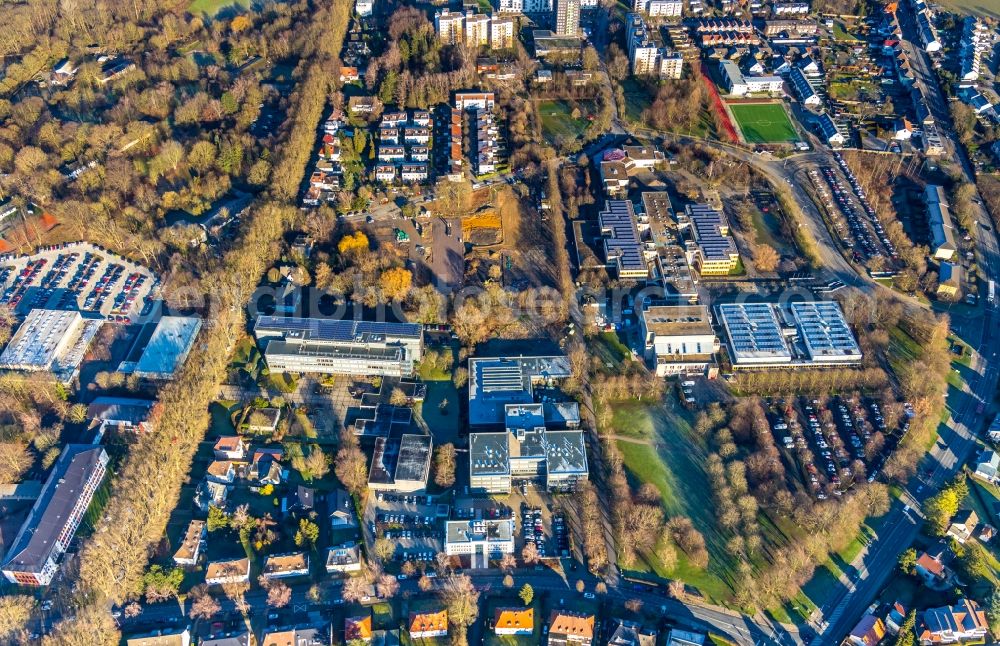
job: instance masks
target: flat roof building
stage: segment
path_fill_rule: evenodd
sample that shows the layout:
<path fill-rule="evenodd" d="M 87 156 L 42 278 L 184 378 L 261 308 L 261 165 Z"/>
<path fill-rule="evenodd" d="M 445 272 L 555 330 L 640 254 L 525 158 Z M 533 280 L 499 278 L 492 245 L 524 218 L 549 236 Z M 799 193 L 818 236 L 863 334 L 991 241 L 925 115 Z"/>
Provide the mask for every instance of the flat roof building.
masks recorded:
<path fill-rule="evenodd" d="M 143 378 L 164 380 L 173 378 L 186 359 L 202 326 L 202 320 L 197 317 L 163 316 L 158 322 L 151 337 L 133 370 L 134 374 Z"/>
<path fill-rule="evenodd" d="M 706 305 L 655 305 L 642 309 L 639 322 L 645 343 L 646 359 L 654 362 L 656 375 L 661 376 L 684 374 L 704 374 L 712 362 L 712 355 L 719 349 L 719 342 L 712 325 L 710 313 Z"/>
<path fill-rule="evenodd" d="M 728 353 L 734 368 L 749 367 L 788 366 L 815 367 L 857 364 L 863 359 L 860 348 L 844 317 L 839 305 L 831 301 L 798 302 L 782 305 L 767 303 L 729 303 L 716 306 L 718 319 L 725 333 Z"/>
<path fill-rule="evenodd" d="M 14 584 L 30 586 L 45 586 L 50 584 L 57 570 L 59 559 L 69 546 L 97 488 L 103 480 L 109 458 L 102 446 L 71 444 L 64 448 L 33 507 L 7 551 L 2 568 L 3 575 Z"/>
<path fill-rule="evenodd" d="M 104 320 L 83 318 L 79 311 L 40 309 L 32 309 L 24 320 L 0 357 L 0 368 L 27 371 L 50 371 L 61 382 L 68 383 L 76 374 L 89 345 L 102 326 Z"/>
<path fill-rule="evenodd" d="M 482 519 L 474 520 L 446 521 L 445 532 L 444 550 L 447 555 L 471 555 L 475 559 L 480 557 L 485 568 L 489 559 L 504 554 L 514 553 L 513 519 L 502 519 L 496 520 Z"/>
<path fill-rule="evenodd" d="M 386 491 L 411 492 L 422 490 L 426 487 L 429 474 L 433 442 L 430 435 L 405 434 L 399 437 L 378 437 L 376 441 L 372 463 L 369 474 L 368 485 L 370 489 Z"/>
<path fill-rule="evenodd" d="M 605 204 L 605 209 L 599 213 L 598 220 L 602 236 L 606 262 L 609 268 L 613 268 L 619 278 L 647 278 L 649 272 L 633 206 L 630 200 L 608 200 Z"/>
<path fill-rule="evenodd" d="M 470 491 L 490 493 L 509 493 L 513 481 L 531 480 L 543 483 L 549 491 L 573 491 L 579 481 L 588 478 L 588 469 L 585 440 L 581 429 L 549 430 L 547 426 L 543 403 L 509 404 L 505 407 L 506 427 L 504 431 L 469 434 Z"/>
<path fill-rule="evenodd" d="M 254 332 L 259 344 L 264 344 L 264 354 L 270 371 L 279 373 L 288 372 L 393 376 L 398 377 L 411 376 L 422 355 L 422 327 L 418 324 L 264 316 L 260 316 L 255 325 Z"/>
<path fill-rule="evenodd" d="M 693 238 L 688 244 L 689 261 L 698 268 L 699 273 L 703 276 L 723 276 L 729 274 L 738 267 L 740 255 L 735 241 L 729 232 L 728 222 L 723 214 L 707 204 L 690 204 L 685 207 L 685 215 L 678 218 L 679 224 L 690 231 Z"/>
<path fill-rule="evenodd" d="M 469 426 L 480 428 L 487 427 L 504 428 L 506 420 L 506 404 L 529 404 L 535 401 L 533 389 L 538 385 L 549 384 L 568 378 L 571 374 L 568 359 L 564 356 L 521 356 L 506 358 L 469 358 Z M 546 414 L 550 415 L 550 406 L 546 406 Z"/>

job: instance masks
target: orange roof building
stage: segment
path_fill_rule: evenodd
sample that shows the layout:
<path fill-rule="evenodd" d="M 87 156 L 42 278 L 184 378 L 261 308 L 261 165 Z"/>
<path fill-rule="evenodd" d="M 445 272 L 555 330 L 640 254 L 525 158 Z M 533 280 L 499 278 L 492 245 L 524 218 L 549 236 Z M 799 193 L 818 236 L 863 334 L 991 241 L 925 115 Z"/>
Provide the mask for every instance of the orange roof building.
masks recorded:
<path fill-rule="evenodd" d="M 595 617 L 592 615 L 567 611 L 553 611 L 550 616 L 549 625 L 549 637 L 550 643 L 554 635 L 558 641 L 572 642 L 584 646 L 590 646 L 594 637 Z"/>
<path fill-rule="evenodd" d="M 446 608 L 436 612 L 429 612 L 421 613 L 411 612 L 409 615 L 409 634 L 412 639 L 442 636 L 448 635 L 448 617 Z"/>
<path fill-rule="evenodd" d="M 494 632 L 498 635 L 507 635 L 532 634 L 534 630 L 534 609 L 529 607 L 527 608 L 511 608 L 496 608 L 494 615 Z"/>
<path fill-rule="evenodd" d="M 372 637 L 372 617 L 370 613 L 366 616 L 361 616 L 349 617 L 345 619 L 345 640 L 348 641 L 359 639 L 366 641 L 371 641 Z"/>

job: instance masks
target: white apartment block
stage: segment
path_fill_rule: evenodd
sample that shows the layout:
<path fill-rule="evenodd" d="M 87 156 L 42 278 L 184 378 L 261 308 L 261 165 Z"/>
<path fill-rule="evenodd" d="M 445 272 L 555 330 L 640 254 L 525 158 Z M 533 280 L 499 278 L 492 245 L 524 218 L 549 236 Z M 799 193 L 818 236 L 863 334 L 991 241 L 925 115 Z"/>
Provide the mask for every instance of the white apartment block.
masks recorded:
<path fill-rule="evenodd" d="M 498 0 L 497 9 L 498 13 L 523 13 L 524 9 L 524 0 Z"/>
<path fill-rule="evenodd" d="M 555 0 L 556 22 L 555 34 L 558 36 L 575 36 L 579 34 L 580 28 L 580 22 L 581 0 Z"/>
<path fill-rule="evenodd" d="M 489 33 L 489 47 L 494 50 L 499 49 L 513 49 L 514 45 L 515 23 L 513 18 L 501 18 L 497 17 L 490 20 Z"/>
<path fill-rule="evenodd" d="M 486 15 L 478 14 L 467 12 L 465 18 L 465 45 L 485 46 L 489 46 L 490 26 L 490 17 Z"/>
<path fill-rule="evenodd" d="M 295 372 L 310 373 L 396 376 L 411 376 L 422 355 L 422 326 L 416 324 L 263 316 L 259 316 L 253 332 L 264 349 L 265 358 L 272 373 Z"/>
<path fill-rule="evenodd" d="M 460 44 L 497 49 L 512 49 L 514 45 L 515 29 L 515 20 L 508 16 L 492 16 L 468 11 L 464 13 L 445 10 L 435 13 L 435 28 L 439 38 L 445 44 Z"/>
<path fill-rule="evenodd" d="M 661 17 L 666 18 L 681 17 L 683 9 L 683 2 L 680 0 L 651 0 L 648 5 L 648 14 L 652 17 Z"/>
<path fill-rule="evenodd" d="M 656 76 L 663 79 L 678 79 L 682 76 L 683 58 L 679 53 L 672 53 L 666 48 L 657 44 L 650 39 L 648 27 L 639 15 L 635 13 L 629 13 L 626 20 L 628 49 L 631 69 L 632 74 L 638 76 Z"/>
<path fill-rule="evenodd" d="M 463 42 L 465 36 L 464 32 L 465 16 L 459 12 L 453 12 L 446 9 L 435 14 L 435 28 L 439 38 L 444 44 L 457 44 Z"/>
<path fill-rule="evenodd" d="M 680 17 L 683 12 L 683 0 L 635 0 L 633 4 L 633 11 L 645 13 L 652 17 L 667 18 Z"/>
<path fill-rule="evenodd" d="M 551 12 L 553 9 L 553 0 L 523 0 L 523 13 L 534 13 Z"/>

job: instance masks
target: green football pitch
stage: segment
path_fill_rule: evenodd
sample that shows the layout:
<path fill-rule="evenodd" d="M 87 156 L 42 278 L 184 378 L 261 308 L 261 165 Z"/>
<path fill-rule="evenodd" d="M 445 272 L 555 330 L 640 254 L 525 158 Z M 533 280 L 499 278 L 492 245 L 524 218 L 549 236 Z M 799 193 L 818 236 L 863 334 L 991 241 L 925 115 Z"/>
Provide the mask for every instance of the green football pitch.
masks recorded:
<path fill-rule="evenodd" d="M 788 116 L 783 106 L 778 103 L 748 103 L 744 104 L 734 103 L 728 106 L 736 121 L 747 143 L 778 143 L 796 141 L 799 137 Z"/>

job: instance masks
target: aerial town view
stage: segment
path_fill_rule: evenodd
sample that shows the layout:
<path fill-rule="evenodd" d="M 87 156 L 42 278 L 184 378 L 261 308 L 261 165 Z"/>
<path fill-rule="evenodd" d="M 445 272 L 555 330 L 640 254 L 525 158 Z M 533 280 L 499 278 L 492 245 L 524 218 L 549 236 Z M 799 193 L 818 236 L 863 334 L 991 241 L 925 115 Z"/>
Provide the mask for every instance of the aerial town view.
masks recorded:
<path fill-rule="evenodd" d="M 918 646 L 1000 644 L 1000 0 L 129 0 L 0 0 L 0 646 Z"/>

